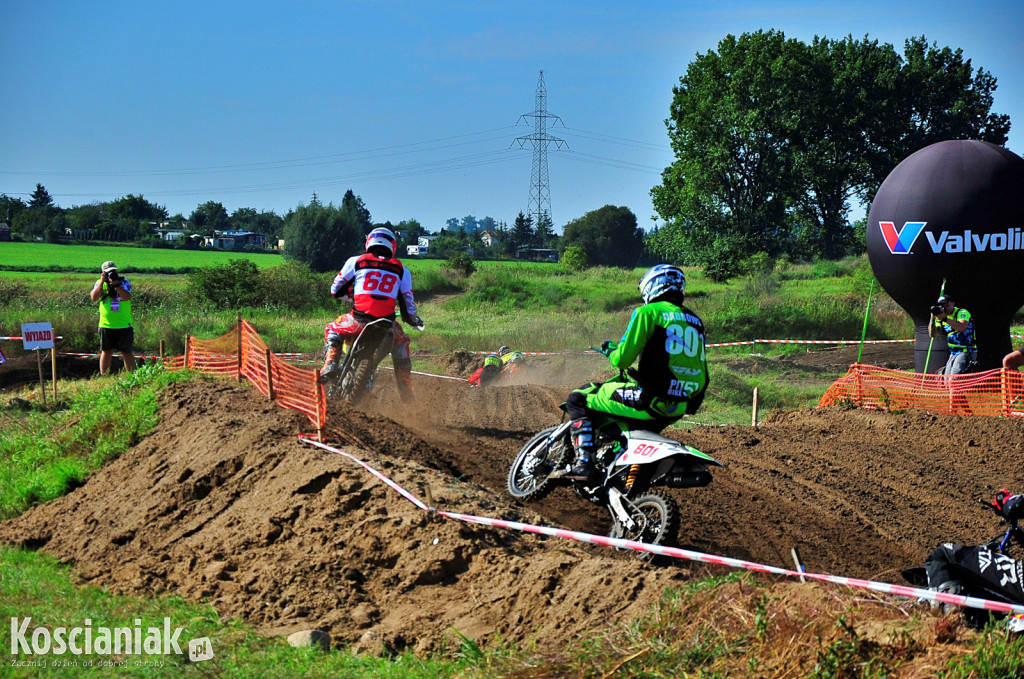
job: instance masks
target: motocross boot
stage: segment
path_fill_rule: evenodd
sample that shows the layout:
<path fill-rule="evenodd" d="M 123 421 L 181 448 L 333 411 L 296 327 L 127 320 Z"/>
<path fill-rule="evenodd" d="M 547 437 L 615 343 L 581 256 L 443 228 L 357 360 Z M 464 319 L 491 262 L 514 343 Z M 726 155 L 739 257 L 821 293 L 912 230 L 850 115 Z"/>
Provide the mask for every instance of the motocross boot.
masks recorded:
<path fill-rule="evenodd" d="M 935 591 L 948 594 L 961 594 L 963 589 L 961 581 L 948 581 L 939 584 Z M 933 600 L 931 603 L 931 608 L 939 610 L 940 613 L 945 614 L 957 608 L 954 604 L 950 604 Z"/>
<path fill-rule="evenodd" d="M 409 403 L 413 401 L 413 395 L 411 373 L 408 371 L 400 370 L 396 368 L 394 372 L 396 378 L 396 382 L 401 401 L 405 403 Z"/>
<path fill-rule="evenodd" d="M 596 449 L 592 424 L 588 418 L 583 418 L 573 421 L 571 426 L 573 447 L 575 452 L 574 466 L 565 476 L 565 478 L 592 482 L 596 482 L 598 477 L 595 461 Z"/>
<path fill-rule="evenodd" d="M 325 360 L 324 365 L 319 372 L 318 381 L 322 384 L 336 377 L 339 369 L 338 363 L 341 353 L 340 349 L 336 345 L 328 343 L 325 348 Z"/>

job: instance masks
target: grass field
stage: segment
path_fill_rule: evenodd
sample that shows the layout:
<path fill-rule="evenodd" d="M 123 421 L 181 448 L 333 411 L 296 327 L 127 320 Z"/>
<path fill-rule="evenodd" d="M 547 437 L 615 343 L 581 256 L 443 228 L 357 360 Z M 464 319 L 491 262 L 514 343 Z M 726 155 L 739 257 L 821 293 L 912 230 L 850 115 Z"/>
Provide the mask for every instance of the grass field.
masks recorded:
<path fill-rule="evenodd" d="M 124 273 L 139 272 L 182 273 L 202 267 L 227 263 L 231 259 L 247 258 L 262 268 L 281 264 L 282 258 L 275 254 L 235 253 L 213 250 L 186 250 L 160 249 L 110 245 L 69 245 L 42 243 L 0 242 L 0 269 L 7 271 L 40 272 L 93 272 L 98 274 L 101 263 L 113 259 Z"/>

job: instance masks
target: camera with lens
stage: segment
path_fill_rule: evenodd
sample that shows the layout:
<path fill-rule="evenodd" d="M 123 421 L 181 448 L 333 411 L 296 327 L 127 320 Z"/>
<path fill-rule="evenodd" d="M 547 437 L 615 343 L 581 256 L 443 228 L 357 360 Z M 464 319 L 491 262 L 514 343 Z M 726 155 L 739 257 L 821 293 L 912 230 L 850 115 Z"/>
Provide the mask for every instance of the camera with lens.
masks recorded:
<path fill-rule="evenodd" d="M 930 311 L 932 315 L 936 315 L 937 316 L 944 313 L 944 306 L 936 304 L 930 307 Z"/>

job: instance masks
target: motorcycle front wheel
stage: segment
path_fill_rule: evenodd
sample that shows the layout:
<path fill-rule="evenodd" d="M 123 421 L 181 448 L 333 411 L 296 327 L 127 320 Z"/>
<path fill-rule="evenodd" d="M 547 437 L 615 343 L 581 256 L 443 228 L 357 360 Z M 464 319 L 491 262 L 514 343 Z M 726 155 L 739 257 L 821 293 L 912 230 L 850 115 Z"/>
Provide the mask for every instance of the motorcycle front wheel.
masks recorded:
<path fill-rule="evenodd" d="M 636 526 L 630 530 L 615 517 L 610 535 L 612 538 L 623 539 L 665 546 L 672 546 L 678 534 L 680 523 L 678 506 L 675 500 L 664 490 L 656 489 L 625 501 Z M 647 552 L 638 552 L 639 559 L 646 561 L 654 561 L 658 555 Z"/>
<path fill-rule="evenodd" d="M 550 477 L 551 473 L 565 464 L 567 452 L 567 437 L 563 436 L 548 445 L 547 440 L 556 427 L 550 427 L 533 436 L 522 448 L 511 465 L 507 478 L 507 490 L 514 497 L 521 500 L 532 500 L 539 499 L 548 493 L 554 485 Z"/>

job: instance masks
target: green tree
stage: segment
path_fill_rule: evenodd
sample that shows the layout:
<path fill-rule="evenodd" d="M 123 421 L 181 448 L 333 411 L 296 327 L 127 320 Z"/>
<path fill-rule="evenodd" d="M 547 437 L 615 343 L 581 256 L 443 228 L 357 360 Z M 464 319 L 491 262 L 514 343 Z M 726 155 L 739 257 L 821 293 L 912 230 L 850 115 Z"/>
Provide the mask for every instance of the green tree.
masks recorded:
<path fill-rule="evenodd" d="M 195 226 L 196 230 L 206 235 L 213 235 L 213 231 L 222 231 L 229 230 L 231 225 L 230 218 L 222 203 L 212 201 L 208 201 L 196 207 L 189 218 L 189 222 Z"/>
<path fill-rule="evenodd" d="M 66 236 L 66 231 L 68 224 L 67 220 L 63 212 L 58 211 L 46 226 L 44 230 L 44 236 L 47 242 L 52 243 L 60 243 Z"/>
<path fill-rule="evenodd" d="M 18 213 L 13 219 L 10 225 L 12 233 L 17 233 L 29 238 L 43 237 L 48 226 L 60 211 L 57 207 L 46 206 L 41 208 L 27 209 Z"/>
<path fill-rule="evenodd" d="M 528 246 L 532 243 L 534 236 L 533 221 L 532 216 L 526 215 L 520 211 L 514 221 L 512 229 L 513 243 L 515 248 Z"/>
<path fill-rule="evenodd" d="M 534 242 L 538 248 L 549 248 L 555 240 L 555 236 L 553 228 L 553 223 L 549 214 L 545 211 L 541 215 L 537 223 L 534 238 Z"/>
<path fill-rule="evenodd" d="M 474 234 L 478 229 L 478 220 L 472 215 L 467 215 L 460 220 L 460 228 L 467 234 Z"/>
<path fill-rule="evenodd" d="M 349 211 L 357 221 L 361 234 L 366 236 L 373 228 L 370 212 L 366 207 L 362 199 L 349 188 L 344 195 L 341 206 L 341 209 Z"/>
<path fill-rule="evenodd" d="M 427 234 L 425 228 L 415 219 L 402 220 L 393 230 L 399 238 L 399 253 L 404 255 L 406 251 L 406 247 L 410 245 L 417 245 L 419 236 Z"/>
<path fill-rule="evenodd" d="M 29 208 L 26 203 L 19 198 L 12 197 L 5 194 L 0 194 L 0 220 L 5 221 L 10 224 L 13 219 L 21 212 Z"/>
<path fill-rule="evenodd" d="M 102 208 L 98 205 L 94 205 L 75 206 L 67 210 L 66 214 L 68 225 L 72 230 L 85 231 L 97 229 L 103 220 L 103 215 Z"/>
<path fill-rule="evenodd" d="M 130 194 L 106 204 L 107 213 L 111 219 L 125 218 L 140 221 L 155 221 L 159 222 L 167 220 L 167 211 L 165 207 L 149 202 L 141 195 Z"/>
<path fill-rule="evenodd" d="M 53 206 L 53 199 L 43 185 L 38 182 L 30 198 L 29 208 L 34 209 L 47 208 Z"/>
<path fill-rule="evenodd" d="M 888 167 L 879 168 L 875 190 L 894 165 L 912 153 L 930 144 L 949 139 L 975 139 L 1003 145 L 1007 142 L 1010 125 L 1009 115 L 992 113 L 993 96 L 997 86 L 996 78 L 982 68 L 973 69 L 971 60 L 965 59 L 961 49 L 940 48 L 934 41 L 930 46 L 924 35 L 905 40 L 902 66 L 897 89 L 899 96 L 896 116 L 900 124 L 901 137 L 890 151 Z"/>
<path fill-rule="evenodd" d="M 650 244 L 653 251 L 666 258 L 720 268 L 723 254 L 729 261 L 760 251 L 776 254 L 841 256 L 861 247 L 848 220 L 851 199 L 868 202 L 891 169 L 909 154 L 940 139 L 973 138 L 1004 144 L 1010 124 L 1006 116 L 990 113 L 996 80 L 981 68 L 974 71 L 960 51 L 929 45 L 924 37 L 907 40 L 902 59 L 892 46 L 868 40 L 815 38 L 811 45 L 786 39 L 780 31 L 760 32 L 722 39 L 717 50 L 696 57 L 676 87 L 667 125 L 676 160 L 662 174 L 662 184 L 651 189 L 655 208 L 667 224 Z"/>
<path fill-rule="evenodd" d="M 653 203 L 660 216 L 669 223 L 664 229 L 680 231 L 676 240 L 692 263 L 708 264 L 715 244 L 740 243 L 754 251 L 774 251 L 785 238 L 784 228 L 787 203 L 793 193 L 795 153 L 791 143 L 797 122 L 785 106 L 798 98 L 800 46 L 777 31 L 759 32 L 738 37 L 729 35 L 720 42 L 717 50 L 696 57 L 674 90 L 667 126 L 676 161 L 662 172 L 663 183 L 652 190 Z M 681 251 L 669 258 L 681 259 Z"/>
<path fill-rule="evenodd" d="M 362 230 L 357 213 L 350 210 L 320 203 L 315 196 L 309 205 L 299 207 L 287 216 L 284 226 L 285 254 L 286 258 L 304 263 L 314 272 L 324 272 L 339 269 L 348 257 L 361 251 L 366 232 Z"/>
<path fill-rule="evenodd" d="M 585 253 L 587 263 L 593 266 L 635 267 L 644 248 L 644 234 L 637 224 L 636 216 L 626 207 L 606 206 L 590 212 L 566 224 L 559 246 L 563 254 L 572 246 L 578 247 Z"/>
<path fill-rule="evenodd" d="M 229 219 L 231 230 L 240 231 L 255 231 L 256 221 L 258 217 L 258 212 L 254 208 L 240 207 L 230 214 Z"/>
<path fill-rule="evenodd" d="M 577 271 L 584 271 L 588 266 L 587 257 L 582 248 L 576 245 L 566 247 L 561 256 L 561 263 L 570 270 Z"/>

